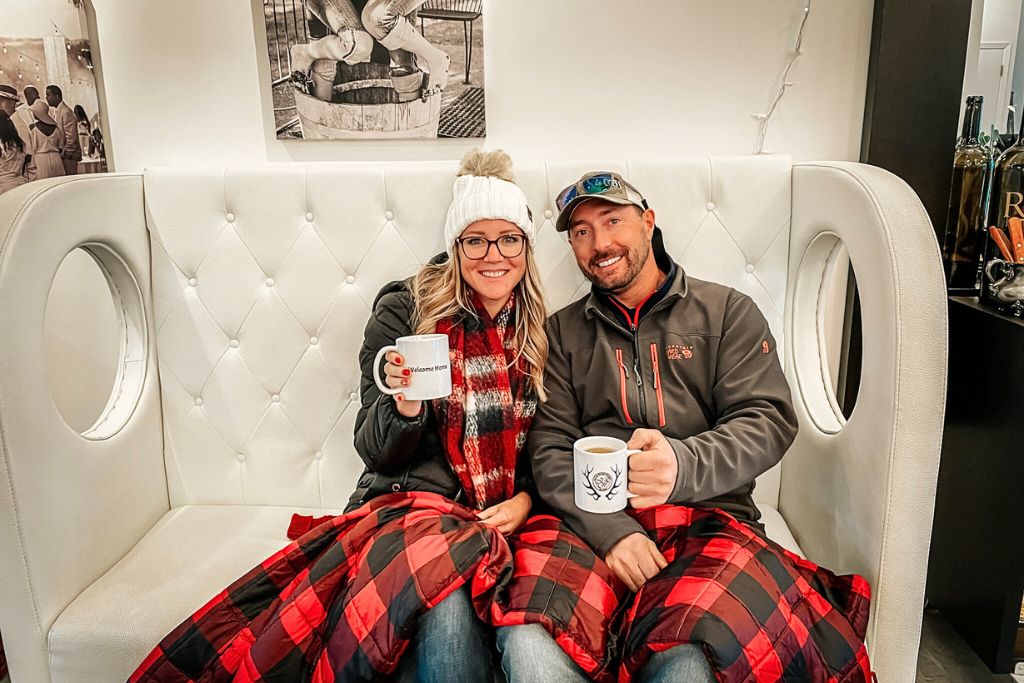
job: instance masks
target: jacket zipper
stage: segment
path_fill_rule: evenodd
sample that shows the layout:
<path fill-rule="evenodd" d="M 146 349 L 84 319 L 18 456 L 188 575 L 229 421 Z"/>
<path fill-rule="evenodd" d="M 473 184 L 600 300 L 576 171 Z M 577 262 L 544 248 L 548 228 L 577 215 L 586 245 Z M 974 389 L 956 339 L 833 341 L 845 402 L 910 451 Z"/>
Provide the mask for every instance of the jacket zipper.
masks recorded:
<path fill-rule="evenodd" d="M 632 319 L 628 310 L 613 297 L 609 299 L 612 304 L 618 308 L 629 322 L 629 331 L 631 335 L 633 344 L 633 371 L 637 387 L 641 418 L 643 423 L 647 425 L 646 400 L 640 368 L 640 351 L 638 329 L 640 313 L 643 306 L 654 293 L 653 292 L 635 307 Z"/>
<path fill-rule="evenodd" d="M 660 368 L 658 360 L 658 353 L 656 343 L 651 343 L 650 347 L 653 367 L 655 393 L 657 397 L 659 420 L 659 426 L 664 427 L 666 423 L 663 399 L 662 386 L 660 375 Z"/>
<path fill-rule="evenodd" d="M 638 326 L 632 323 L 631 328 L 633 340 L 634 352 L 634 362 L 633 367 L 636 383 L 638 390 L 641 418 L 645 425 L 647 422 L 645 392 L 643 387 L 642 376 L 639 369 L 640 348 L 639 345 Z"/>
<path fill-rule="evenodd" d="M 628 424 L 634 424 L 628 410 L 626 386 L 627 378 L 627 371 L 623 361 L 622 349 L 616 349 L 616 359 L 618 363 L 620 372 L 620 400 L 624 415 Z"/>

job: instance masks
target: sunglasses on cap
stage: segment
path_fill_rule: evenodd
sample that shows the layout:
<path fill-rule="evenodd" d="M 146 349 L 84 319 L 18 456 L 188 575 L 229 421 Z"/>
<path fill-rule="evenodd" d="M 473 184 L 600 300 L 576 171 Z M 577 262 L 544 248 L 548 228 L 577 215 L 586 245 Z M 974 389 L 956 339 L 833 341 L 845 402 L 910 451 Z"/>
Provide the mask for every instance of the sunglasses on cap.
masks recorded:
<path fill-rule="evenodd" d="M 586 175 L 571 185 L 562 190 L 556 198 L 556 207 L 560 212 L 570 203 L 579 196 L 600 196 L 613 197 L 624 200 L 646 207 L 646 202 L 638 190 L 622 178 L 619 174 L 611 172 L 595 172 Z"/>

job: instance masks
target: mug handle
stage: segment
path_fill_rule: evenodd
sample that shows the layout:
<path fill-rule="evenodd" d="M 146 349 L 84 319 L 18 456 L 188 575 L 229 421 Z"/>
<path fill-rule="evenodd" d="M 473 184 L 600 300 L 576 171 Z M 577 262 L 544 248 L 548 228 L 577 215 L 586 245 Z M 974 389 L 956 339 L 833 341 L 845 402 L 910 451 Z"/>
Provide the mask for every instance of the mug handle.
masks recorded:
<path fill-rule="evenodd" d="M 986 264 L 984 269 L 985 273 L 994 286 L 998 287 L 1006 281 L 1008 277 L 1006 273 L 1002 273 L 1002 276 L 998 281 L 993 274 L 993 268 L 1005 268 L 1007 262 L 997 259 L 993 259 Z"/>
<path fill-rule="evenodd" d="M 374 379 L 379 390 L 384 394 L 395 396 L 403 390 L 399 388 L 391 388 L 385 385 L 380 378 L 379 369 L 381 360 L 388 351 L 394 351 L 398 354 L 398 347 L 394 345 L 389 345 L 380 349 L 377 354 L 373 366 Z"/>
<path fill-rule="evenodd" d="M 644 452 L 642 449 L 626 449 L 625 453 L 627 457 L 627 473 L 628 471 L 628 459 L 631 455 Z M 628 500 L 628 498 L 637 497 L 638 494 L 635 494 L 630 491 L 628 487 L 628 475 L 627 477 L 626 496 Z"/>

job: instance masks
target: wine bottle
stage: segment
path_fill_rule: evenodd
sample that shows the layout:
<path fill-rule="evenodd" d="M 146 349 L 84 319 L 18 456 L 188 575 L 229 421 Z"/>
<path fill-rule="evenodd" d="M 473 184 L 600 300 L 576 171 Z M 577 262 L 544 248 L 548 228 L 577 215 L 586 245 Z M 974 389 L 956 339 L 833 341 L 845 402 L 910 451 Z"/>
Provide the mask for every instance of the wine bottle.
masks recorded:
<path fill-rule="evenodd" d="M 1003 133 L 998 135 L 996 139 L 996 155 L 1000 154 L 1012 145 L 1016 141 L 1015 110 L 1015 91 L 1011 91 L 1007 111 L 1007 116 L 1006 127 Z"/>
<path fill-rule="evenodd" d="M 960 295 L 977 295 L 981 284 L 981 259 L 985 233 L 985 190 L 990 158 L 987 150 L 978 140 L 983 97 L 979 96 L 967 97 L 962 133 L 954 152 L 953 171 L 948 211 L 942 244 L 943 261 L 948 291 Z"/>
<path fill-rule="evenodd" d="M 1015 129 L 1014 114 L 1015 116 L 1015 106 L 1014 102 L 1015 96 L 1015 92 L 1011 90 L 1010 94 L 1009 103 L 1007 109 L 1007 125 L 1006 129 L 1007 133 L 1012 133 Z"/>
<path fill-rule="evenodd" d="M 999 227 L 1009 236 L 1008 223 L 1011 217 L 1024 218 L 1024 117 L 1021 117 L 1018 136 L 1014 144 L 1003 152 L 995 162 L 991 180 L 990 210 L 987 225 Z M 983 263 L 996 258 L 1003 258 L 996 244 L 986 235 L 984 242 Z M 981 288 L 981 298 L 996 304 L 1001 304 L 992 301 L 989 287 L 985 282 Z"/>

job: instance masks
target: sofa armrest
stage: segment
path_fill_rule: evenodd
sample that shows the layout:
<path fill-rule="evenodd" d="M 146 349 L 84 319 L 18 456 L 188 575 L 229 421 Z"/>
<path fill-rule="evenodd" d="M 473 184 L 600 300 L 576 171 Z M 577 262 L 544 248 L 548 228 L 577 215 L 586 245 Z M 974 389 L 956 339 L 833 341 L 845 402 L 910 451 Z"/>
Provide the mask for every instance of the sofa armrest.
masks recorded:
<path fill-rule="evenodd" d="M 943 425 L 947 343 L 945 286 L 933 228 L 917 196 L 901 179 L 881 169 L 858 163 L 819 162 L 794 164 L 790 273 L 786 307 L 787 369 L 802 429 L 783 462 L 780 510 L 808 557 L 838 572 L 862 573 L 872 584 L 873 598 L 867 643 L 880 681 L 914 681 L 921 626 L 929 543 Z M 848 421 L 842 418 L 828 384 L 826 366 L 822 361 L 822 280 L 839 239 L 846 245 L 858 283 L 863 334 L 863 371 L 856 405 Z"/>
<path fill-rule="evenodd" d="M 160 406 L 151 308 L 149 244 L 144 211 L 142 178 L 138 175 L 96 175 L 34 182 L 0 196 L 0 588 L 0 626 L 13 680 L 49 680 L 47 634 L 58 615 L 78 594 L 124 556 L 169 507 L 163 462 Z M 65 256 L 80 245 L 96 260 L 111 287 L 122 350 L 113 392 L 96 425 L 83 436 L 67 425 L 57 411 L 48 384 L 48 370 L 44 352 L 44 323 L 49 289 Z"/>

